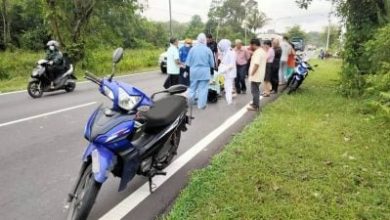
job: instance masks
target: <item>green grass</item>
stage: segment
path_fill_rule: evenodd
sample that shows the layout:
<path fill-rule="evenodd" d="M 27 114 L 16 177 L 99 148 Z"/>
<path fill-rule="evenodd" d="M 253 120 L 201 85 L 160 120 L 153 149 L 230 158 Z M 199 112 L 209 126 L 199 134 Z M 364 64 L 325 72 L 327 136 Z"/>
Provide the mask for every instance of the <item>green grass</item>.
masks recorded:
<path fill-rule="evenodd" d="M 0 52 L 0 92 L 4 92 L 22 89 L 25 89 L 31 73 L 36 64 L 37 61 L 45 57 L 44 52 L 35 52 L 18 51 L 14 52 Z M 126 74 L 134 72 L 155 69 L 157 68 L 157 64 L 158 58 L 162 51 L 161 49 L 152 49 L 148 50 L 126 50 L 125 53 L 124 58 L 117 67 L 118 73 Z M 83 79 L 84 70 L 88 70 L 101 76 L 108 75 L 112 69 L 111 59 L 112 51 L 99 49 L 90 53 L 88 57 L 81 63 L 76 66 L 76 74 L 79 79 Z"/>
<path fill-rule="evenodd" d="M 324 62 L 317 61 L 320 65 L 315 73 L 311 74 L 298 93 L 290 96 L 284 95 L 275 102 L 265 107 L 261 115 L 241 133 L 235 137 L 222 153 L 215 156 L 209 166 L 193 173 L 189 185 L 181 194 L 170 212 L 164 218 L 168 220 L 199 219 L 295 219 L 299 220 L 312 219 L 390 219 L 390 126 L 376 117 L 361 114 L 361 100 L 347 99 L 337 93 L 338 75 L 341 61 L 329 60 Z"/>

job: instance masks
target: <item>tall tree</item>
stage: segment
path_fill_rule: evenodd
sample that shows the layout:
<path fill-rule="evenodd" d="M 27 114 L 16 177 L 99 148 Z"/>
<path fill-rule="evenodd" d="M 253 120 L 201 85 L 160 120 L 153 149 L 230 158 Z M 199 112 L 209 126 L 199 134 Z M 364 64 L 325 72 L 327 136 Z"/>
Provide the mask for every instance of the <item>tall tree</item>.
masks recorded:
<path fill-rule="evenodd" d="M 199 15 L 195 15 L 193 16 L 192 16 L 191 20 L 188 26 L 186 31 L 185 32 L 185 37 L 196 38 L 196 36 L 204 30 L 205 26 L 205 25 L 202 21 L 201 17 Z"/>
<path fill-rule="evenodd" d="M 305 39 L 306 41 L 306 35 L 305 31 L 303 31 L 299 25 L 296 25 L 288 29 L 287 33 L 285 34 L 290 38 L 295 37 L 299 37 Z"/>

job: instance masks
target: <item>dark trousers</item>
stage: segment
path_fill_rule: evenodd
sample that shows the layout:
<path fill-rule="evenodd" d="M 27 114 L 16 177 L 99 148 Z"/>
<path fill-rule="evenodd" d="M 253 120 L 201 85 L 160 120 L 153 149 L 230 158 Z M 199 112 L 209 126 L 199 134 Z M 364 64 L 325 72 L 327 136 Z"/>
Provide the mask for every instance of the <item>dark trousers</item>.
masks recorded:
<path fill-rule="evenodd" d="M 246 87 L 245 79 L 247 74 L 247 65 L 237 65 L 237 77 L 235 79 L 235 85 L 237 93 L 246 92 L 247 88 Z"/>
<path fill-rule="evenodd" d="M 179 83 L 179 74 L 176 75 L 172 74 L 168 74 L 168 76 L 163 86 L 164 86 L 165 89 L 167 89 L 171 87 L 171 86 L 178 85 Z"/>
<path fill-rule="evenodd" d="M 190 68 L 188 67 L 184 68 L 180 68 L 180 72 L 179 83 L 183 85 L 186 85 L 188 88 L 190 85 Z M 184 77 L 184 73 L 186 72 L 188 73 L 187 77 Z"/>
<path fill-rule="evenodd" d="M 253 97 L 253 101 L 252 103 L 253 107 L 258 108 L 260 107 L 260 84 L 262 83 L 258 82 L 251 82 L 251 92 Z"/>
<path fill-rule="evenodd" d="M 276 92 L 278 91 L 279 79 L 279 65 L 277 66 L 273 66 L 272 69 L 271 80 L 272 90 Z"/>

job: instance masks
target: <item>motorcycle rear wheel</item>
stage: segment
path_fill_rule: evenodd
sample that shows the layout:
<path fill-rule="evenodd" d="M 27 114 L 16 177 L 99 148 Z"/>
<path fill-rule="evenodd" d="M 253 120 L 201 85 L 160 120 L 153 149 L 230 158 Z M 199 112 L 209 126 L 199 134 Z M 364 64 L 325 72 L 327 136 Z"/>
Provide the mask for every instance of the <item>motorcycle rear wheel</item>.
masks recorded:
<path fill-rule="evenodd" d="M 29 95 L 33 98 L 38 98 L 42 97 L 43 93 L 43 89 L 40 84 L 40 82 L 36 81 L 32 81 L 28 83 L 27 90 Z"/>
<path fill-rule="evenodd" d="M 178 147 L 179 147 L 181 136 L 181 130 L 179 129 L 172 134 L 167 144 L 171 145 L 170 146 L 170 147 L 166 153 L 162 156 L 160 156 L 160 153 L 156 156 L 159 157 L 158 161 L 157 169 L 162 170 L 169 166 L 175 155 L 176 157 Z"/>
<path fill-rule="evenodd" d="M 75 83 L 71 83 L 65 87 L 65 91 L 68 92 L 73 92 L 75 90 L 76 86 L 76 84 Z"/>
<path fill-rule="evenodd" d="M 94 176 L 92 172 L 92 164 L 89 164 L 85 170 L 78 185 L 73 199 L 69 207 L 69 211 L 68 215 L 67 220 L 86 220 L 94 204 L 102 184 L 95 181 Z"/>

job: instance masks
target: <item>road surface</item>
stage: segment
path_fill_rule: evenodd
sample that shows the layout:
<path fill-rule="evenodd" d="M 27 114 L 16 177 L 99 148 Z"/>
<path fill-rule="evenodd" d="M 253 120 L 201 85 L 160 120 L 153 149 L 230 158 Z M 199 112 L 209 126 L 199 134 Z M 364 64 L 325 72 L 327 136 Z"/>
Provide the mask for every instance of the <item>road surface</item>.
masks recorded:
<path fill-rule="evenodd" d="M 0 213 L 1 219 L 10 220 L 36 219 L 41 220 L 66 219 L 66 213 L 63 208 L 67 195 L 77 175 L 81 162 L 81 157 L 87 143 L 83 138 L 84 127 L 89 116 L 100 103 L 110 104 L 109 100 L 101 95 L 93 83 L 80 83 L 74 93 L 59 92 L 45 95 L 39 99 L 32 99 L 25 92 L 0 95 L 0 184 Z M 235 104 L 228 107 L 222 98 L 217 104 L 209 105 L 206 111 L 194 110 L 195 119 L 187 132 L 183 134 L 177 158 L 184 157 L 189 161 L 177 160 L 175 165 L 168 169 L 175 170 L 159 187 L 154 194 L 142 192 L 142 187 L 146 182 L 145 178 L 137 176 L 122 193 L 117 192 L 120 179 L 111 177 L 103 186 L 89 219 L 153 219 L 167 209 L 187 182 L 190 171 L 206 165 L 212 155 L 221 150 L 222 146 L 230 140 L 233 134 L 239 131 L 254 118 L 255 113 L 247 112 L 243 109 L 250 100 L 250 94 L 238 96 L 235 100 Z M 156 72 L 150 72 L 117 78 L 137 86 L 149 94 L 161 89 L 166 76 Z M 144 198 L 135 203 L 134 197 Z M 194 150 L 194 145 L 199 152 L 189 150 Z"/>

